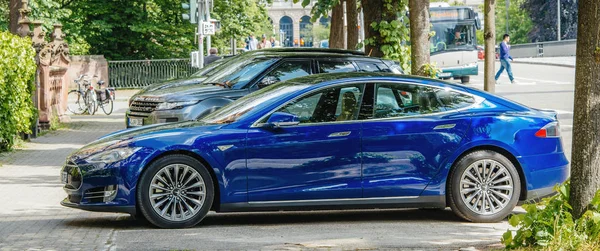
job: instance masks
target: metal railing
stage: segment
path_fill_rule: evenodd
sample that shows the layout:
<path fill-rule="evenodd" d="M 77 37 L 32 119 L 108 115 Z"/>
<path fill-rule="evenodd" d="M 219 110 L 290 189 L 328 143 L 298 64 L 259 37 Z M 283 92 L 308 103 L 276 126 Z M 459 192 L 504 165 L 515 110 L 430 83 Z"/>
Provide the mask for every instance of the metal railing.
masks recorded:
<path fill-rule="evenodd" d="M 109 82 L 111 86 L 119 88 L 141 88 L 155 83 L 182 78 L 188 77 L 198 71 L 199 69 L 191 65 L 191 59 L 165 59 L 161 60 L 140 60 L 118 61 L 108 61 L 109 75 Z"/>
<path fill-rule="evenodd" d="M 576 56 L 576 40 L 564 40 L 562 41 L 553 41 L 543 42 L 524 44 L 516 44 L 511 46 L 510 53 L 513 57 L 517 58 L 532 57 L 553 57 Z"/>

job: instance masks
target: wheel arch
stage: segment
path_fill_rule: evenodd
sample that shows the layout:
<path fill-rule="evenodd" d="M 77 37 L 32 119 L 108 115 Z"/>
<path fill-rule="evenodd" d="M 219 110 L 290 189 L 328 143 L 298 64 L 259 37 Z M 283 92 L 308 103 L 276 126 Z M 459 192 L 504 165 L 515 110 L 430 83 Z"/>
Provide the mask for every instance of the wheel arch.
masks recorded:
<path fill-rule="evenodd" d="M 176 150 L 172 150 L 166 151 L 155 156 L 149 161 L 143 167 L 138 177 L 141 177 L 148 168 L 147 167 L 151 165 L 156 161 L 164 157 L 171 155 L 183 155 L 188 156 L 195 159 L 204 165 L 211 176 L 213 183 L 213 188 L 215 192 L 212 205 L 209 210 L 218 211 L 220 206 L 220 183 L 214 171 L 212 166 L 201 156 L 189 150 L 178 149 Z M 136 185 L 140 183 L 140 179 L 138 178 Z M 136 208 L 140 206 L 136 204 Z M 137 197 L 137 192 L 135 196 Z"/>
<path fill-rule="evenodd" d="M 492 145 L 478 145 L 470 148 L 462 152 L 453 162 L 448 172 L 448 176 L 456 167 L 456 164 L 465 156 L 473 152 L 478 151 L 485 150 L 497 152 L 507 158 L 514 165 L 517 170 L 519 177 L 521 181 L 521 191 L 519 195 L 519 201 L 526 200 L 527 196 L 527 181 L 522 167 L 520 163 L 513 153 L 501 147 Z M 449 199 L 448 190 L 450 183 L 449 181 L 446 181 L 445 188 L 446 204 L 448 204 Z"/>

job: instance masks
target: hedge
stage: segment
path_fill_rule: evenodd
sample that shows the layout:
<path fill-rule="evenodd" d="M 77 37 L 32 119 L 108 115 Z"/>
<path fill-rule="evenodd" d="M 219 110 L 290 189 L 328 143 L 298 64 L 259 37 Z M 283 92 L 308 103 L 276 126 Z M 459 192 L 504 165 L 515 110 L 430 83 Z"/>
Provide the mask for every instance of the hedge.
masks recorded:
<path fill-rule="evenodd" d="M 4 31 L 0 31 L 0 151 L 10 150 L 13 147 L 15 138 L 19 133 L 30 133 L 31 122 L 36 111 L 33 105 L 32 98 L 32 94 L 35 88 L 34 79 L 36 70 L 35 57 L 35 52 L 32 46 L 32 41 L 28 38 L 23 38 Z"/>

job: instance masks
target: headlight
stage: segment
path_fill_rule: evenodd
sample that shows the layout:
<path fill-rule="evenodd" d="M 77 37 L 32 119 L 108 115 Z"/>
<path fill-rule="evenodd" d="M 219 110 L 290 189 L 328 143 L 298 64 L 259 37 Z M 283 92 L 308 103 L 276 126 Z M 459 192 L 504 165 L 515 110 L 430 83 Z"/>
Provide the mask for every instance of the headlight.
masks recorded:
<path fill-rule="evenodd" d="M 180 102 L 164 102 L 159 104 L 156 108 L 156 110 L 163 110 L 180 109 L 186 106 L 193 105 L 199 102 L 197 101 L 184 101 Z"/>
<path fill-rule="evenodd" d="M 132 148 L 128 147 L 124 147 L 122 148 L 118 148 L 112 149 L 89 156 L 86 160 L 91 163 L 110 163 L 122 160 L 128 158 L 141 148 L 140 147 Z"/>

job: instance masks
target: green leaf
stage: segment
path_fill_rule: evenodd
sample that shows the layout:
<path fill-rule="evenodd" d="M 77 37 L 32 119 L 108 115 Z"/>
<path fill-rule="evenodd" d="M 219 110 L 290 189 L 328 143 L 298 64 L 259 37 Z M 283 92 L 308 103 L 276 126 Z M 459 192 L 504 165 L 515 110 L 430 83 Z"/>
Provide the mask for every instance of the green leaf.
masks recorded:
<path fill-rule="evenodd" d="M 511 246 L 513 242 L 512 231 L 508 230 L 502 236 L 501 242 L 507 247 Z"/>

